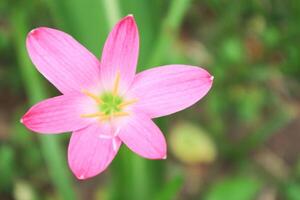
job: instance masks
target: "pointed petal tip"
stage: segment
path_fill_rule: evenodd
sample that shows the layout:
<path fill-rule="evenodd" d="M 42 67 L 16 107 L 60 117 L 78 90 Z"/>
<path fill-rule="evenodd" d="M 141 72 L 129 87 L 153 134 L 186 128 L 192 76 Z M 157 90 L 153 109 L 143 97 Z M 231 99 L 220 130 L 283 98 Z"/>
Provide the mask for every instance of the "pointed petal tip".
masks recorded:
<path fill-rule="evenodd" d="M 55 30 L 55 29 L 47 27 L 46 27 L 40 26 L 42 27 L 38 27 L 33 29 L 29 32 L 27 36 L 27 41 L 29 38 L 33 38 L 38 39 L 41 34 L 43 34 L 48 31 Z"/>
<path fill-rule="evenodd" d="M 26 41 L 27 49 L 32 45 L 32 41 L 37 40 L 38 40 L 41 34 L 42 30 L 46 29 L 44 28 L 46 27 L 37 27 L 39 28 L 35 28 L 30 31 L 27 35 Z"/>
<path fill-rule="evenodd" d="M 30 110 L 29 110 L 20 118 L 19 122 L 23 124 L 23 125 L 27 127 L 27 125 L 26 125 L 28 121 L 27 122 L 28 116 L 29 114 L 30 116 Z"/>
<path fill-rule="evenodd" d="M 128 15 L 124 17 L 122 21 L 127 21 L 125 20 L 132 21 L 135 23 L 135 19 L 133 14 L 128 14 Z"/>
<path fill-rule="evenodd" d="M 90 178 L 92 177 L 86 176 L 84 175 L 86 174 L 78 173 L 74 172 L 72 169 L 71 170 L 76 178 L 80 181 L 82 181 Z"/>
<path fill-rule="evenodd" d="M 33 29 L 28 33 L 28 39 L 30 37 L 34 37 L 38 35 L 40 32 L 41 31 L 47 27 L 38 27 Z"/>
<path fill-rule="evenodd" d="M 29 35 L 33 35 L 37 32 L 37 28 L 33 29 L 29 32 L 28 36 Z"/>
<path fill-rule="evenodd" d="M 80 180 L 84 180 L 85 179 L 84 175 L 79 175 L 81 176 L 75 176 Z"/>

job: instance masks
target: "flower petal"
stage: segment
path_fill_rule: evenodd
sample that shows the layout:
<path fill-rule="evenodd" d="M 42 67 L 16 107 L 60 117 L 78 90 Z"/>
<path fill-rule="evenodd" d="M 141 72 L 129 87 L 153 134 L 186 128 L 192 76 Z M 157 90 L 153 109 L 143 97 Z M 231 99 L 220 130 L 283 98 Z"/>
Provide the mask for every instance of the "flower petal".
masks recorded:
<path fill-rule="evenodd" d="M 76 94 L 63 95 L 44 100 L 38 103 L 29 109 L 26 114 L 22 117 L 21 122 L 29 129 L 36 132 L 45 133 L 60 133 L 64 132 L 73 131 L 84 127 L 95 121 L 95 119 L 88 118 L 84 118 L 80 117 L 81 114 L 90 113 L 94 113 L 97 108 L 96 103 L 87 97 Z"/>
<path fill-rule="evenodd" d="M 98 59 L 85 48 L 69 35 L 61 31 L 44 27 L 38 28 L 31 31 L 28 35 L 26 43 L 28 52 L 31 59 L 41 74 L 42 74 L 59 90 L 64 94 L 84 89 L 88 89 L 92 86 L 99 84 L 100 80 L 100 66 Z"/>
<path fill-rule="evenodd" d="M 139 36 L 137 26 L 133 16 L 129 15 L 118 22 L 109 35 L 104 46 L 102 54 L 101 65 L 101 75 L 103 86 L 110 91 L 113 87 L 118 71 L 120 72 L 120 86 L 123 91 L 127 89 L 134 79 L 138 57 L 139 45 Z"/>
<path fill-rule="evenodd" d="M 123 142 L 133 151 L 139 155 L 146 158 L 153 159 L 166 159 L 166 142 L 164 136 L 158 127 L 154 123 L 150 118 L 140 112 L 132 114 L 132 115 L 125 125 L 121 128 L 118 135 Z"/>
<path fill-rule="evenodd" d="M 95 176 L 105 170 L 111 162 L 115 156 L 121 144 L 120 138 L 116 137 L 107 138 L 101 136 L 106 135 L 113 135 L 105 132 L 112 130 L 104 126 L 103 128 L 100 123 L 96 123 L 92 125 L 80 130 L 74 132 L 71 137 L 68 150 L 68 162 L 71 169 L 75 175 L 79 179 L 86 179 Z"/>
<path fill-rule="evenodd" d="M 138 102 L 135 104 L 138 109 L 142 110 L 152 118 L 154 118 L 174 113 L 184 109 L 192 105 L 202 98 L 208 92 L 212 85 L 213 77 L 205 70 L 199 67 L 180 65 L 169 65 L 155 68 L 141 72 L 136 77 L 128 94 L 138 99 Z"/>

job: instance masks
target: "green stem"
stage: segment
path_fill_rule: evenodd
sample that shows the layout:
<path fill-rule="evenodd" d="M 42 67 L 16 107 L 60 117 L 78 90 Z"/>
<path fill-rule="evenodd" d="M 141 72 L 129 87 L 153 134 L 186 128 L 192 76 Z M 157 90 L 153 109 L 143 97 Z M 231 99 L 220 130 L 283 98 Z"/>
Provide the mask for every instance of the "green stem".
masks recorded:
<path fill-rule="evenodd" d="M 104 10 L 106 11 L 106 15 L 109 27 L 110 27 L 111 30 L 117 22 L 121 17 L 121 14 L 119 6 L 119 4 L 118 0 L 103 0 L 103 5 L 105 9 Z"/>
<path fill-rule="evenodd" d="M 184 178 L 182 174 L 177 174 L 179 175 L 176 175 L 167 183 L 166 184 L 161 190 L 156 197 L 155 200 L 165 200 L 176 199 L 176 197 L 178 194 L 182 186 L 183 186 Z"/>
<path fill-rule="evenodd" d="M 191 0 L 173 0 L 171 3 L 170 8 L 167 15 L 165 19 L 162 23 L 162 26 L 161 31 L 156 44 L 154 48 L 152 56 L 150 58 L 149 62 L 149 66 L 158 65 L 160 65 L 163 60 L 167 55 L 166 54 L 171 48 L 172 44 L 176 38 L 177 37 L 180 26 L 183 20 L 184 15 L 186 12 L 191 2 Z"/>
<path fill-rule="evenodd" d="M 14 34 L 18 60 L 23 79 L 30 104 L 33 104 L 43 99 L 47 98 L 46 90 L 43 88 L 39 75 L 29 60 L 25 48 L 25 38 L 28 31 L 27 23 L 26 19 L 27 17 L 23 9 L 16 8 L 12 13 L 11 17 L 13 28 L 15 29 L 13 32 Z M 75 193 L 72 187 L 72 182 L 70 176 L 69 170 L 66 168 L 67 164 L 65 160 L 64 153 L 61 149 L 57 136 L 51 136 L 42 135 L 38 136 L 39 141 L 40 141 L 42 153 L 45 160 L 53 183 L 60 196 L 64 199 L 68 200 L 72 200 L 76 199 Z"/>

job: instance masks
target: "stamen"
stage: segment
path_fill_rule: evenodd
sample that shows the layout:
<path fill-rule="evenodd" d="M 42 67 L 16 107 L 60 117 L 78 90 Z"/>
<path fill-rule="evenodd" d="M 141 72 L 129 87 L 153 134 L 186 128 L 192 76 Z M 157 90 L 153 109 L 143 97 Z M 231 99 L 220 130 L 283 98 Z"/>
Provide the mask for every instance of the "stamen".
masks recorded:
<path fill-rule="evenodd" d="M 116 73 L 116 78 L 114 83 L 113 94 L 114 96 L 117 95 L 119 86 L 120 77 L 120 73 L 119 69 Z"/>
<path fill-rule="evenodd" d="M 118 105 L 118 108 L 121 109 L 125 107 L 126 106 L 136 103 L 138 100 L 137 99 L 133 99 L 131 100 L 122 102 L 122 103 Z"/>
<path fill-rule="evenodd" d="M 104 121 L 110 119 L 112 117 L 109 115 L 103 115 L 102 117 L 101 115 L 100 121 Z"/>
<path fill-rule="evenodd" d="M 101 117 L 105 114 L 101 112 L 95 112 L 97 113 L 88 114 L 84 114 L 80 115 L 80 117 L 87 118 Z"/>
<path fill-rule="evenodd" d="M 102 102 L 101 98 L 94 94 L 89 92 L 90 91 L 84 90 L 82 90 L 82 93 L 92 98 L 93 99 L 99 104 L 103 103 L 103 100 Z"/>
<path fill-rule="evenodd" d="M 127 116 L 130 114 L 126 112 L 115 112 L 117 113 L 112 114 L 117 117 L 120 116 Z"/>

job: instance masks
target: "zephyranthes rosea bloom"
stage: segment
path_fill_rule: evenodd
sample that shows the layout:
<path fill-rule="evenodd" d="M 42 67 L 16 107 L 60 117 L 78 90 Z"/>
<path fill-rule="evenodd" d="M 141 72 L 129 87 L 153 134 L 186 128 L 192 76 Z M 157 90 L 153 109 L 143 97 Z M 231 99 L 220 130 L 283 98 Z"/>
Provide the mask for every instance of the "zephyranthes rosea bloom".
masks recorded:
<path fill-rule="evenodd" d="M 177 112 L 190 106 L 202 98 L 211 87 L 213 78 L 208 72 L 199 67 L 183 65 L 168 65 L 154 68 L 135 74 L 138 57 L 139 45 L 139 36 L 137 27 L 133 16 L 129 15 L 118 22 L 107 38 L 100 61 L 84 47 L 66 33 L 50 28 L 38 28 L 31 31 L 27 38 L 27 48 L 30 58 L 37 68 L 63 95 L 58 96 L 45 100 L 35 105 L 22 117 L 21 121 L 30 130 L 46 134 L 52 134 L 73 131 L 68 148 L 68 162 L 71 169 L 78 179 L 85 179 L 94 176 L 105 170 L 117 153 L 121 143 L 125 143 L 131 150 L 143 157 L 150 159 L 166 159 L 166 141 L 160 130 L 151 119 Z"/>

